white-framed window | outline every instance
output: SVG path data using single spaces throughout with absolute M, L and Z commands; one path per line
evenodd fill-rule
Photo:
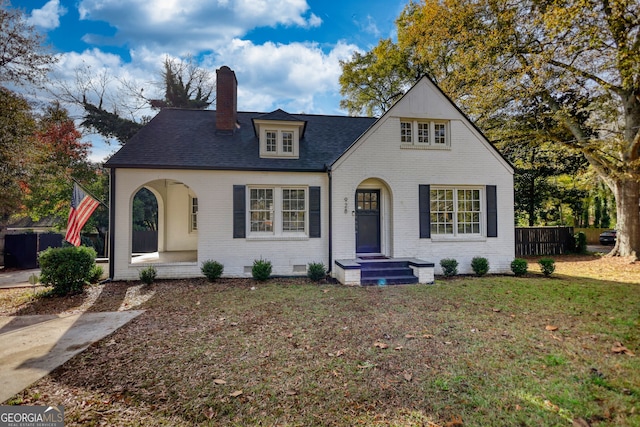
M 282 228 L 283 232 L 304 232 L 306 228 L 306 191 L 303 189 L 290 189 L 286 188 L 282 190 Z
M 307 235 L 308 225 L 308 192 L 306 187 L 295 187 L 273 186 L 271 187 L 259 187 L 249 188 L 249 231 L 254 237 L 265 236 L 293 236 L 302 237 Z
M 402 119 L 400 122 L 400 141 L 403 146 L 430 147 L 446 147 L 450 146 L 449 121 L 423 120 L 414 120 Z
M 430 123 L 428 122 L 417 122 L 417 132 L 418 138 L 417 142 L 421 144 L 427 144 L 429 143 L 430 127 Z
M 405 121 L 401 121 L 400 126 L 401 124 L 401 142 L 406 144 L 410 144 L 413 143 L 412 135 L 412 131 L 413 123 L 411 122 Z
M 293 153 L 293 132 L 286 131 L 282 131 L 282 152 L 285 153 Z
M 436 145 L 447 145 L 447 127 L 445 123 L 433 122 L 434 132 L 434 136 L 433 143 Z
M 479 188 L 460 188 L 432 187 L 430 191 L 430 213 L 431 235 L 448 235 L 452 236 L 463 235 L 481 235 L 482 231 L 482 190 Z
M 298 131 L 285 129 L 272 129 L 262 130 L 260 135 L 260 153 L 262 157 L 289 158 L 298 158 L 299 152 Z
M 274 190 L 270 188 L 251 188 L 250 193 L 249 207 L 250 215 L 250 232 L 273 232 L 274 200 L 273 194 Z
M 197 231 L 198 229 L 198 198 L 196 197 L 190 197 L 190 204 L 189 227 L 190 231 Z
M 266 130 L 266 151 L 270 153 L 276 153 L 277 151 L 277 135 L 278 135 L 277 131 Z

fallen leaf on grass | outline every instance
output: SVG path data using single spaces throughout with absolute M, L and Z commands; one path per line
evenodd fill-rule
M 214 378 L 213 383 L 218 385 L 222 385 L 226 384 L 226 381 L 222 379 L 215 379 Z
M 464 424 L 462 418 L 458 416 L 452 416 L 452 417 L 451 421 L 447 422 L 446 422 L 445 426 L 448 427 L 456 427 L 463 426 Z
M 611 349 L 612 353 L 621 354 L 626 354 L 630 356 L 636 355 L 619 342 L 615 342 Z
M 228 396 L 233 397 L 237 397 L 243 394 L 243 391 L 241 390 L 237 390 L 233 392 Z
M 394 348 L 394 350 L 399 351 L 403 349 L 403 346 L 398 346 Z
M 430 339 L 434 338 L 434 335 L 430 334 L 424 334 L 422 337 L 426 339 Z
M 587 421 L 582 418 L 577 418 L 572 420 L 572 425 L 575 427 L 589 427 L 591 426 L 588 421 Z
M 497 313 L 501 312 L 501 309 L 497 308 L 493 308 L 492 311 Z
M 405 337 L 407 339 L 414 339 L 416 338 L 415 335 L 410 334 L 406 334 Z
M 548 325 L 544 328 L 548 331 L 555 331 L 559 329 L 557 326 L 552 325 Z
M 381 349 L 385 349 L 388 348 L 388 345 L 384 343 L 380 342 L 375 342 L 373 346 Z
M 325 289 L 324 288 L 323 293 L 328 293 L 329 291 L 329 289 Z
M 208 419 L 212 419 L 214 417 L 215 413 L 211 407 L 210 406 L 206 412 L 205 411 L 205 415 Z
M 412 374 L 408 373 L 405 373 L 404 375 L 404 379 L 409 382 L 413 381 L 412 380 Z

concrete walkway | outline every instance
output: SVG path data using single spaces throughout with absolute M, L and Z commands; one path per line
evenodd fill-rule
M 17 270 L 6 271 L 3 269 L 0 270 L 0 289 L 30 287 L 32 286 L 28 279 L 33 275 L 39 276 L 41 270 L 37 269 Z
M 116 312 L 83 313 L 64 316 L 50 315 L 6 317 L 0 317 L 0 402 L 3 403 L 55 369 L 77 354 L 83 351 L 91 344 L 109 335 L 142 313 L 142 309 Z

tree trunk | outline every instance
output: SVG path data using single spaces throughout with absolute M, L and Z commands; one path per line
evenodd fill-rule
M 614 181 L 615 189 L 617 216 L 617 239 L 616 244 L 610 255 L 629 256 L 637 259 L 637 254 L 640 253 L 640 207 L 639 205 L 640 183 L 633 179 L 624 179 Z

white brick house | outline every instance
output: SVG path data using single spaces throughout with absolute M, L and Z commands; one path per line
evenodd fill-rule
M 224 276 L 250 277 L 253 260 L 261 258 L 271 261 L 274 275 L 304 275 L 309 262 L 322 262 L 340 282 L 350 284 L 408 281 L 398 269 L 408 269 L 411 281 L 432 282 L 441 258 L 457 258 L 461 274 L 471 272 L 470 261 L 475 255 L 488 258 L 492 272 L 507 272 L 514 255 L 513 200 L 513 169 L 465 115 L 427 78 L 422 79 L 380 119 L 342 116 L 291 115 L 279 109 L 268 114 L 236 111 L 236 77 L 228 67 L 222 67 L 218 72 L 217 110 L 163 110 L 105 164 L 111 171 L 110 277 L 116 280 L 138 278 L 140 267 L 153 262 L 160 278 L 199 277 L 202 261 L 215 260 L 225 264 Z M 158 202 L 158 253 L 137 256 L 131 250 L 133 197 L 143 186 L 154 193 Z M 376 271 L 382 262 L 391 270 Z

